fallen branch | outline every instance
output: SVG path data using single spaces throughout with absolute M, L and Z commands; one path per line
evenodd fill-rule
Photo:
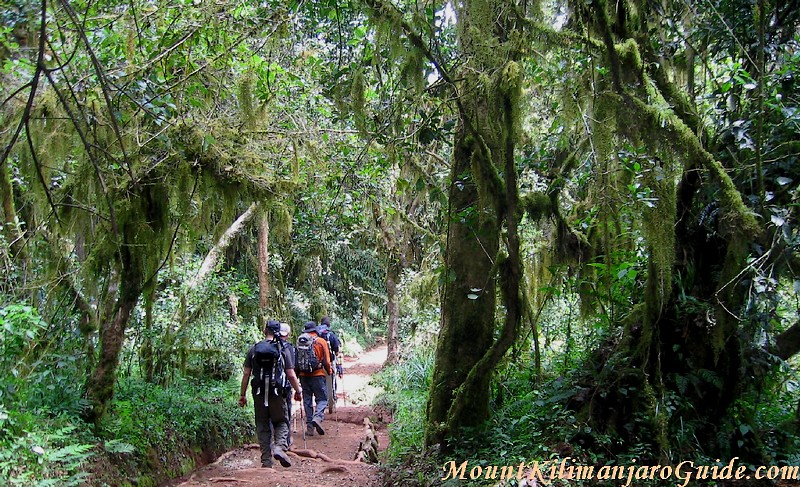
M 327 463 L 334 463 L 348 465 L 358 465 L 363 463 L 363 462 L 347 460 L 332 459 L 326 455 L 311 449 L 293 449 L 288 452 L 299 457 L 301 457 L 320 460 Z

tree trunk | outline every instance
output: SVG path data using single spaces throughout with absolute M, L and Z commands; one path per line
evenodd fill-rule
M 453 432 L 447 429 L 448 415 L 455 393 L 464 382 L 469 372 L 491 346 L 494 327 L 496 299 L 494 275 L 494 260 L 497 255 L 499 234 L 495 219 L 483 216 L 492 214 L 493 210 L 479 199 L 478 185 L 470 171 L 471 158 L 481 159 L 482 155 L 467 143 L 463 127 L 459 133 L 451 175 L 453 182 L 449 191 L 449 224 L 445 261 L 445 281 L 442 303 L 441 328 L 438 339 L 435 365 L 427 410 L 428 424 L 426 443 L 444 445 L 445 438 Z M 488 392 L 489 374 L 482 376 L 482 386 L 486 393 L 472 399 L 470 407 L 458 426 L 471 426 L 479 424 L 488 417 L 489 409 Z
M 366 337 L 367 335 L 369 320 L 369 311 L 370 301 L 368 293 L 362 293 L 361 317 L 361 321 L 363 326 L 363 332 Z
M 519 55 L 507 41 L 516 27 L 511 17 L 512 6 L 504 0 L 466 1 L 459 8 L 458 39 L 463 58 L 470 61 L 461 67 L 459 88 L 459 125 L 455 135 L 454 152 L 449 192 L 448 227 L 441 325 L 427 412 L 426 445 L 440 444 L 444 452 L 451 449 L 446 440 L 457 435 L 461 428 L 481 425 L 489 416 L 490 379 L 497 363 L 514 341 L 520 318 L 519 291 L 520 275 L 518 239 L 516 233 L 516 169 L 514 163 L 515 115 L 518 111 L 521 70 L 514 60 Z M 499 338 L 494 342 L 497 276 L 499 271 L 508 314 Z M 504 220 L 509 222 L 508 255 L 499 255 L 500 236 Z
M 385 283 L 387 295 L 387 364 L 396 364 L 399 360 L 399 340 L 398 336 L 399 316 L 399 309 L 397 285 L 401 275 L 402 267 L 398 259 L 390 255 L 385 278 Z
M 645 46 L 645 64 L 632 56 L 618 57 L 619 39 L 606 39 L 616 102 L 617 134 L 632 142 L 645 145 L 651 154 L 658 154 L 668 147 L 685 166 L 674 170 L 681 180 L 675 185 L 676 177 L 667 177 L 653 186 L 659 199 L 654 213 L 645 213 L 644 218 L 669 223 L 648 233 L 648 267 L 643 306 L 636 307 L 627 318 L 622 344 L 613 351 L 624 358 L 609 361 L 610 347 L 601 347 L 592 363 L 602 364 L 598 370 L 589 372 L 588 381 L 607 394 L 588 393 L 579 401 L 590 411 L 596 427 L 620 434 L 624 441 L 644 437 L 653 438 L 653 447 L 668 461 L 670 445 L 674 445 L 669 428 L 677 422 L 694 425 L 692 433 L 698 444 L 720 446 L 716 428 L 741 391 L 745 371 L 738 313 L 743 313 L 747 287 L 742 284 L 750 240 L 759 238 L 760 229 L 726 169 L 705 148 L 699 134 L 689 129 L 701 126 L 688 99 L 667 77 L 665 66 L 654 70 L 655 85 L 676 108 L 667 118 L 649 105 L 653 94 L 644 88 L 651 82 L 642 76 L 645 66 L 653 66 L 653 53 Z M 667 414 L 652 398 L 681 397 L 676 407 Z M 604 2 L 599 2 L 595 22 L 608 28 Z M 649 418 L 649 423 L 636 422 L 645 431 L 633 431 L 630 427 L 632 417 Z M 672 171 L 669 160 L 657 162 L 659 170 Z M 704 214 L 710 206 L 718 209 L 718 214 L 709 219 Z M 713 187 L 718 193 L 713 199 L 706 198 Z M 607 368 L 608 363 L 627 365 Z
M 776 337 L 773 353 L 782 359 L 787 360 L 799 352 L 800 352 L 800 321 L 797 321 L 790 327 Z
M 9 244 L 10 254 L 12 258 L 20 257 L 24 258 L 22 234 L 19 225 L 14 202 L 13 187 L 11 177 L 11 173 L 8 166 L 8 159 L 4 163 L 0 164 L 0 195 L 2 198 L 2 204 L 4 216 L 4 233 Z
M 154 379 L 153 340 L 153 323 L 154 319 L 153 310 L 153 306 L 155 299 L 155 286 L 153 286 L 150 292 L 146 293 L 145 300 L 145 324 L 143 332 L 144 337 L 140 353 L 141 366 L 143 370 L 145 379 L 148 383 L 152 383 Z
M 204 259 L 196 275 L 186 283 L 186 289 L 183 295 L 187 295 L 192 291 L 214 270 L 220 257 L 231 241 L 243 228 L 246 223 L 254 216 L 259 204 L 254 201 L 242 215 L 237 218 L 229 228 L 225 231 L 216 244 L 208 253 Z
M 87 420 L 93 423 L 98 428 L 105 414 L 108 403 L 113 397 L 120 351 L 124 342 L 126 328 L 132 311 L 136 305 L 142 290 L 143 277 L 141 263 L 137 257 L 132 252 L 136 247 L 123 243 L 120 248 L 120 281 L 119 292 L 109 321 L 104 323 L 100 331 L 100 353 L 94 369 L 87 382 L 87 395 L 90 405 L 90 409 L 87 413 Z
M 269 210 L 265 208 L 260 212 L 258 231 L 258 256 L 259 260 L 258 271 L 259 293 L 259 328 L 263 329 L 266 323 L 265 319 L 269 306 L 270 285 L 269 266 L 269 235 L 270 231 L 269 220 Z

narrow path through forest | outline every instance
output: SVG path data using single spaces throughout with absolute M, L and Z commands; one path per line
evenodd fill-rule
M 325 435 L 303 438 L 303 425 L 300 416 L 301 404 L 294 401 L 291 426 L 292 440 L 290 455 L 293 465 L 289 468 L 282 468 L 276 460 L 274 468 L 261 468 L 258 444 L 251 444 L 225 453 L 214 462 L 195 471 L 185 480 L 169 484 L 179 487 L 224 486 L 328 487 L 348 485 L 370 487 L 382 485 L 378 466 L 354 461 L 365 434 L 364 418 L 369 418 L 374 427 L 380 450 L 384 450 L 388 443 L 387 423 L 389 419 L 385 414 L 375 410 L 369 405 L 379 390 L 369 383 L 372 375 L 380 369 L 386 357 L 387 350 L 385 346 L 380 346 L 362 354 L 358 359 L 344 359 L 344 376 L 340 385 L 336 411 L 325 418 Z

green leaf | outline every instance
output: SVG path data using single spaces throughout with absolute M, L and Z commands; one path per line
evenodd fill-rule
M 118 439 L 113 439 L 105 442 L 104 447 L 107 452 L 112 453 L 134 453 L 136 450 L 134 446 L 130 444 Z

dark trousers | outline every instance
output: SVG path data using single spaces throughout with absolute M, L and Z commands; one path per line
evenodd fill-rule
M 253 394 L 255 416 L 256 432 L 261 452 L 261 463 L 272 463 L 272 446 L 287 450 L 289 446 L 288 440 L 289 436 L 289 425 L 287 421 L 288 414 L 287 409 L 287 403 L 283 395 L 276 395 L 270 392 L 266 406 L 263 394 Z
M 303 391 L 303 404 L 306 417 L 306 426 L 310 426 L 312 420 L 320 424 L 324 421 L 325 411 L 328 401 L 326 383 L 326 376 L 301 376 L 300 380 Z

